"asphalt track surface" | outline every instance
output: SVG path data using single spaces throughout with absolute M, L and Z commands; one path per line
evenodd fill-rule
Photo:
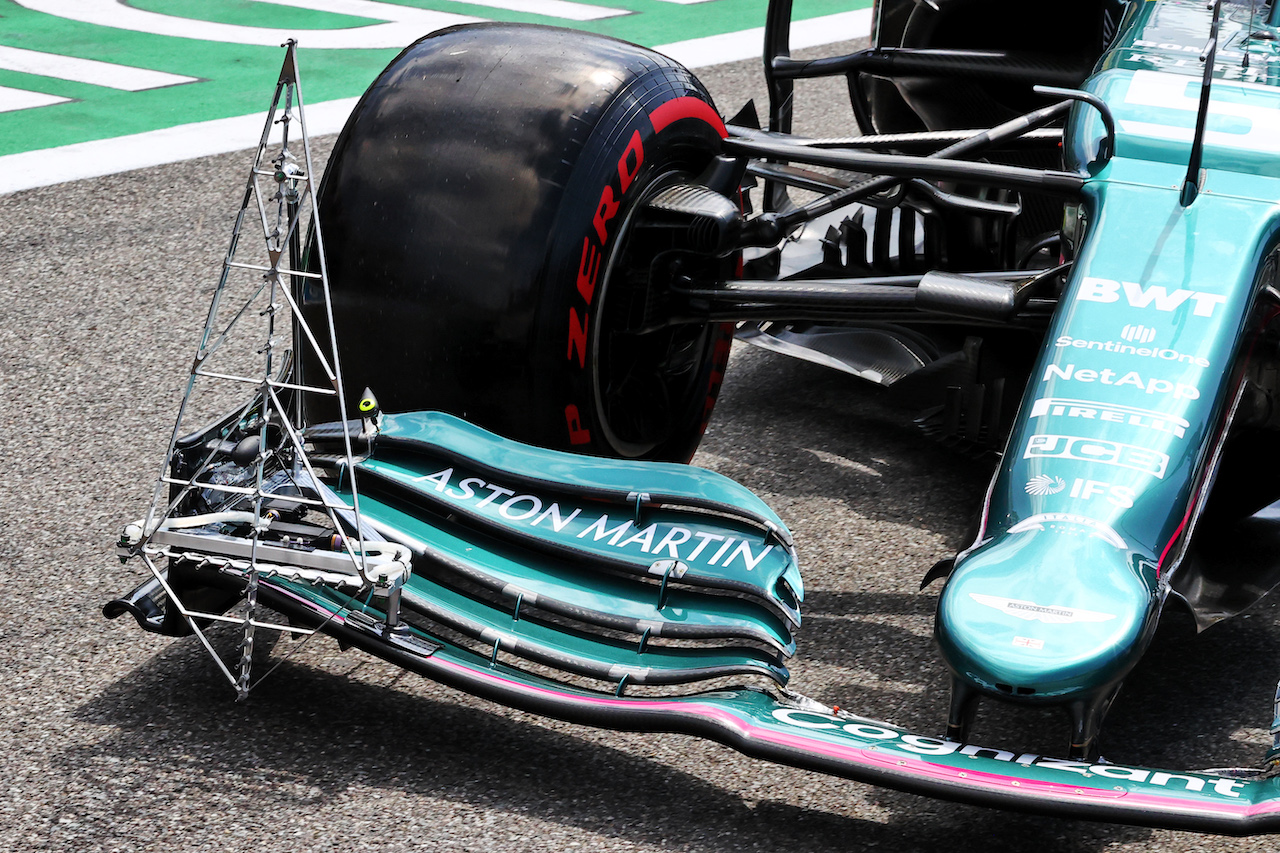
M 0 630 L 4 695 L 0 702 L 0 850 L 439 851 L 961 851 L 1275 850 L 1274 839 L 1233 839 L 1033 817 L 935 801 L 749 760 L 715 744 L 681 736 L 620 734 L 549 721 L 472 699 L 317 637 L 239 705 L 195 641 L 144 635 L 127 618 L 106 623 L 98 608 L 139 581 L 138 566 L 120 566 L 111 554 L 114 537 L 145 505 L 242 190 L 247 154 L 238 153 L 0 197 L 0 368 L 4 398 L 0 444 L 0 576 L 8 597 Z M 821 368 L 742 348 L 735 351 L 718 412 L 697 461 L 739 479 L 771 502 L 795 532 L 809 594 L 792 684 L 816 698 L 929 733 L 940 730 L 946 705 L 945 675 L 930 638 L 937 589 L 917 590 L 924 570 L 962 545 L 989 470 L 918 437 L 907 413 L 886 407 L 873 389 Z M 1197 637 L 1184 614 L 1172 612 L 1111 714 L 1103 750 L 1114 761 L 1183 768 L 1255 763 L 1264 751 L 1280 642 L 1275 606 L 1266 605 Z M 974 739 L 1057 754 L 1066 732 L 1058 715 L 986 706 Z M 755 62 L 702 72 L 726 113 L 761 90 Z M 848 118 L 837 86 L 801 105 L 803 116 L 842 133 Z

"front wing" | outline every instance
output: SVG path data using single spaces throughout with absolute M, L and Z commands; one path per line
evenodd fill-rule
M 758 689 L 732 689 L 675 698 L 618 697 L 574 688 L 518 670 L 415 630 L 413 641 L 388 636 L 380 622 L 341 606 L 327 590 L 277 578 L 263 580 L 259 594 L 264 603 L 298 620 L 319 625 L 325 633 L 411 671 L 479 697 L 524 710 L 577 723 L 621 730 L 682 733 L 714 740 L 756 758 L 918 794 L 968 803 L 1065 817 L 1235 835 L 1280 832 L 1280 778 L 1242 778 L 1222 773 L 1170 771 L 1115 764 L 1092 764 L 941 740 L 829 707 L 785 690 L 778 695 Z

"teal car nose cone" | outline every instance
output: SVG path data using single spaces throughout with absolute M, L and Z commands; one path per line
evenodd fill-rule
M 1019 522 L 1003 537 L 981 546 L 959 561 L 940 599 L 935 632 L 945 661 L 956 677 L 990 695 L 1059 702 L 1094 696 L 1119 681 L 1138 660 L 1158 613 L 1158 598 L 1135 566 L 1136 558 L 1115 532 L 1093 520 L 1061 513 L 1048 513 Z

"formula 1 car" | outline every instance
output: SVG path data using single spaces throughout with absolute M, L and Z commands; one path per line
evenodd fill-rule
M 151 508 L 120 535 L 119 556 L 144 562 L 151 577 L 105 609 L 161 634 L 199 636 L 219 620 L 243 629 L 238 672 L 214 656 L 242 698 L 252 688 L 255 631 L 320 632 L 468 693 L 594 726 L 699 734 L 763 758 L 932 796 L 1054 814 L 1237 834 L 1280 831 L 1279 745 L 1250 769 L 1176 772 L 1108 763 L 1098 756 L 1098 733 L 1115 694 L 1150 642 L 1163 605 L 1173 595 L 1205 626 L 1247 608 L 1280 579 L 1267 560 L 1222 571 L 1188 559 L 1199 532 L 1245 518 L 1280 497 L 1277 473 L 1280 172 L 1279 6 L 1231 0 L 879 0 L 871 48 L 840 57 L 791 58 L 791 0 L 770 0 L 765 32 L 767 123 L 749 105 L 726 123 L 695 76 L 666 56 L 607 38 L 527 25 L 472 25 L 437 31 L 406 49 L 367 90 L 340 137 L 315 195 L 294 48 L 290 46 Z M 972 544 L 924 575 L 943 582 L 934 635 L 952 678 L 950 716 L 923 735 L 813 701 L 786 686 L 804 592 L 791 536 L 781 518 L 736 482 L 686 464 L 708 423 L 733 337 L 859 375 L 920 412 L 919 425 L 938 439 L 998 460 Z M 1071 726 L 1059 759 L 968 742 L 979 698 L 1065 709 Z M 836 140 L 791 133 L 794 81 L 821 76 L 846 77 L 858 132 Z M 267 260 L 242 261 L 245 227 L 261 222 Z M 254 389 L 228 414 L 221 390 L 198 403 L 201 387 Z M 242 356 L 228 353 L 250 323 L 264 332 Z

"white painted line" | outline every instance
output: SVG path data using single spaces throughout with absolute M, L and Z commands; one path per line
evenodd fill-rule
M 432 11 L 372 0 L 266 0 L 274 4 L 354 16 L 381 22 L 361 26 L 331 29 L 285 29 L 218 23 L 149 11 L 118 2 L 99 0 L 13 0 L 20 6 L 54 16 L 109 28 L 206 41 L 274 47 L 293 37 L 306 49 L 401 48 L 428 33 L 447 26 L 480 21 L 480 18 Z
M 5 46 L 0 46 L 0 69 L 20 72 L 129 91 L 140 91 L 196 81 L 198 78 L 92 60 Z
M 117 29 L 167 36 L 246 45 L 275 46 L 292 37 L 307 49 L 400 48 L 435 30 L 452 25 L 485 20 L 480 18 L 411 7 L 381 0 L 259 0 L 271 4 L 364 18 L 369 24 L 349 27 L 306 29 L 283 29 L 211 22 L 136 8 L 125 3 L 100 0 L 13 0 L 26 8 L 61 18 Z M 629 14 L 626 10 L 566 0 L 470 0 L 472 5 L 536 14 L 573 21 L 589 21 Z
M 760 59 L 763 54 L 764 27 L 760 27 L 737 32 L 700 38 L 659 46 L 653 48 L 692 68 L 703 67 L 748 59 Z M 871 9 L 863 9 L 795 22 L 792 26 L 790 43 L 792 50 L 818 46 L 835 42 L 867 37 L 870 33 Z
M 254 148 L 260 135 L 265 113 L 190 124 L 108 140 L 94 141 L 0 157 L 0 194 L 212 155 Z M 740 32 L 662 45 L 656 49 L 694 68 L 762 56 L 763 27 Z M 796 22 L 791 33 L 793 50 L 867 36 L 870 25 L 869 9 Z M 314 136 L 339 132 L 358 98 L 310 104 L 306 110 L 309 133 Z
M 594 20 L 630 14 L 627 10 L 561 0 L 464 0 L 470 5 L 502 9 L 570 20 L 581 21 Z M 668 2 L 703 2 L 703 0 L 668 0 Z
M 0 113 L 46 106 L 67 102 L 67 98 L 36 92 L 0 86 Z M 4 176 L 0 176 L 0 185 L 4 184 Z M 5 159 L 0 156 L 0 162 Z
M 190 124 L 110 139 L 87 142 L 0 157 L 0 195 L 26 189 L 183 161 L 199 157 L 255 148 L 267 114 L 261 112 L 249 115 Z M 339 132 L 359 98 L 351 98 L 308 105 L 305 111 L 309 136 L 314 136 Z

